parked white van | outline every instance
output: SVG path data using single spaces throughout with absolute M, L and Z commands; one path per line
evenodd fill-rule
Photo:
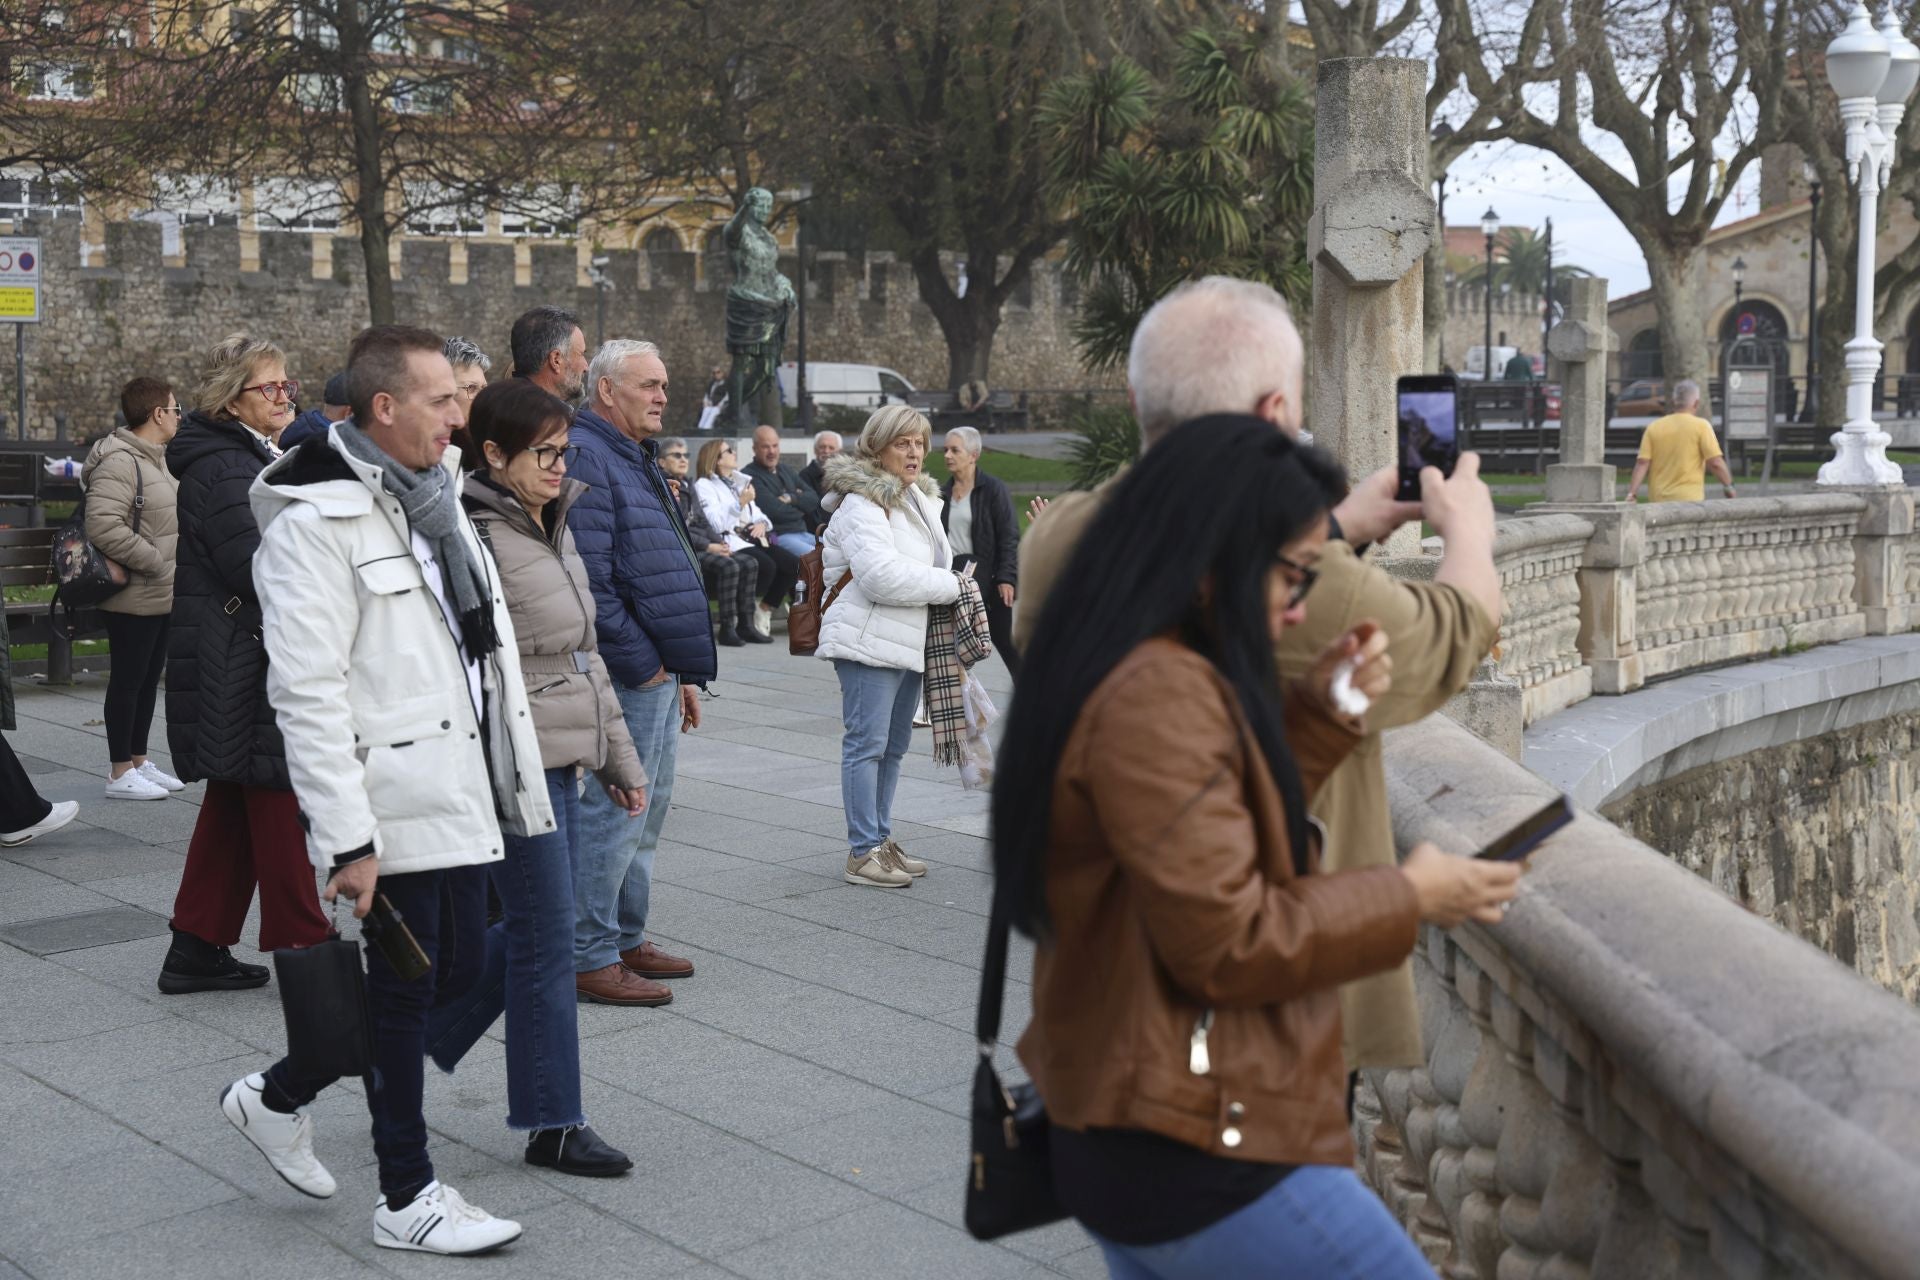
M 893 369 L 873 365 L 808 361 L 807 369 L 807 391 L 816 406 L 837 405 L 861 409 L 873 409 L 889 403 L 904 403 L 917 388 Z M 787 407 L 798 407 L 798 363 L 790 361 L 779 365 L 779 378 L 782 400 Z

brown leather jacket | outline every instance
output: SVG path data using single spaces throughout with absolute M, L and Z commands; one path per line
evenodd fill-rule
M 1057 1125 L 1145 1129 L 1219 1155 L 1266 1162 L 1348 1165 L 1354 1159 L 1344 1111 L 1346 1074 L 1341 1054 L 1339 984 L 1398 964 L 1414 946 L 1418 921 L 1415 890 L 1396 868 L 1295 876 L 1280 794 L 1230 686 L 1208 660 L 1172 639 L 1158 637 L 1132 652 L 1091 695 L 1063 751 L 1054 789 L 1047 895 L 1054 937 L 1035 956 L 1032 1021 L 1018 1050 Z M 1288 700 L 1286 730 L 1309 796 L 1360 739 L 1355 726 L 1336 722 L 1298 698 Z

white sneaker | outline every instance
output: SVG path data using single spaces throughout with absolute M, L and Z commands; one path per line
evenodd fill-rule
M 336 1181 L 314 1155 L 312 1149 L 313 1121 L 304 1111 L 288 1114 L 268 1109 L 263 1100 L 264 1074 L 255 1073 L 230 1084 L 221 1096 L 221 1109 L 231 1123 L 263 1153 L 277 1174 L 298 1191 L 315 1198 L 329 1198 L 336 1192 Z
M 149 759 L 134 770 L 147 780 L 169 792 L 178 792 L 185 789 L 186 784 L 176 777 L 161 769 Z
M 380 1247 L 461 1256 L 485 1253 L 517 1240 L 524 1232 L 520 1223 L 496 1217 L 465 1202 L 457 1191 L 437 1181 L 432 1182 L 399 1212 L 388 1211 L 384 1196 L 374 1209 L 374 1243 Z
M 763 604 L 757 603 L 755 607 L 755 627 L 763 635 L 771 634 L 773 613 L 771 609 Z
M 49 814 L 38 823 L 19 831 L 0 833 L 0 846 L 7 847 L 22 845 L 40 836 L 62 828 L 73 820 L 79 811 L 79 803 L 74 801 L 54 802 Z
M 105 796 L 110 799 L 143 801 L 166 800 L 170 794 L 164 787 L 148 779 L 138 769 L 131 769 L 117 778 L 108 780 L 105 787 Z

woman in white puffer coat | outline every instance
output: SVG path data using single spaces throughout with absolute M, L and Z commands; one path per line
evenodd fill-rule
M 930 606 L 954 603 L 961 590 L 942 523 L 939 490 L 923 471 L 932 432 L 927 418 L 908 406 L 890 404 L 870 416 L 852 453 L 829 460 L 824 475 L 824 505 L 833 515 L 822 539 L 823 577 L 831 601 L 822 620 L 817 656 L 833 662 L 843 691 L 842 785 L 850 851 L 844 878 L 853 885 L 899 889 L 927 871 L 924 863 L 909 857 L 891 837 L 891 808 L 921 689 Z

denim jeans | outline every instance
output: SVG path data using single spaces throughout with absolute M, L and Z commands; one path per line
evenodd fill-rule
M 648 806 L 642 816 L 630 819 L 598 786 L 588 786 L 578 805 L 579 839 L 573 844 L 575 912 L 573 964 L 577 973 L 591 972 L 618 962 L 621 951 L 641 946 L 648 911 L 652 865 L 672 794 L 680 725 L 681 683 L 672 676 L 658 686 L 636 687 L 614 682 L 625 721 L 648 778 Z
M 544 771 L 556 823 L 555 831 L 531 837 L 505 836 L 505 860 L 488 867 L 505 915 L 487 931 L 484 970 L 466 994 L 436 1009 L 427 1024 L 427 1046 L 434 1063 L 449 1074 L 504 1010 L 506 1021 L 508 1128 L 518 1130 L 539 1130 L 583 1124 L 577 1012 L 572 957 L 574 914 L 572 851 L 578 840 L 577 771 L 571 767 Z
M 862 857 L 891 835 L 891 810 L 900 772 L 900 763 L 911 743 L 913 715 L 921 692 L 921 673 L 873 666 L 839 658 L 833 663 L 841 685 L 843 709 L 842 791 L 851 856 Z
M 805 555 L 817 546 L 817 539 L 814 534 L 802 532 L 795 532 L 775 535 L 772 540 L 774 544 L 790 552 L 797 557 Z
M 408 1200 L 434 1178 L 423 1111 L 424 1063 L 427 1025 L 431 1009 L 460 998 L 479 977 L 485 953 L 487 867 L 470 866 L 379 876 L 377 890 L 388 899 L 433 965 L 429 972 L 411 981 L 400 979 L 377 946 L 365 946 L 367 994 L 373 1037 L 373 1071 L 365 1081 L 382 1194 L 396 1200 Z M 291 1059 L 283 1059 L 267 1071 L 270 1086 L 296 1107 L 303 1107 L 335 1080 L 303 1073 Z
M 1434 1280 L 1435 1272 L 1376 1195 L 1348 1167 L 1309 1165 L 1296 1169 L 1260 1199 L 1204 1229 L 1174 1241 L 1144 1246 L 1120 1245 L 1094 1235 L 1107 1260 L 1111 1280 L 1213 1280 L 1217 1277 L 1312 1277 L 1316 1280 Z

